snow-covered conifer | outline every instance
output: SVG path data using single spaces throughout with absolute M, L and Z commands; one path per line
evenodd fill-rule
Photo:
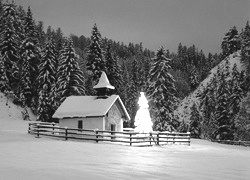
M 176 94 L 176 89 L 174 84 L 174 80 L 172 76 L 169 72 L 171 68 L 170 63 L 170 59 L 166 58 L 165 55 L 165 51 L 163 47 L 161 47 L 158 51 L 155 58 L 149 74 L 150 74 L 149 85 L 147 89 L 147 95 L 154 105 L 154 108 L 151 107 L 151 110 L 155 110 L 154 123 L 154 128 L 155 130 L 166 131 L 175 131 L 178 125 L 172 117 L 172 113 L 173 113 L 176 101 L 175 92 Z
M 18 18 L 16 12 L 16 6 L 12 3 L 13 4 L 6 3 L 8 4 L 4 4 L 3 10 L 3 14 L 1 17 L 0 33 L 0 37 L 1 41 L 0 44 L 0 48 L 1 54 L 3 58 L 2 59 L 4 67 L 6 70 L 6 76 L 8 80 L 9 84 L 9 86 L 13 89 L 17 88 L 18 70 L 17 63 L 20 58 L 19 52 L 20 40 L 20 36 L 17 29 L 19 27 L 18 24 Z
M 190 73 L 190 86 L 191 90 L 194 90 L 199 84 L 199 79 L 197 69 L 193 66 Z
M 51 92 L 53 87 L 55 83 L 55 77 L 56 73 L 55 66 L 55 53 L 54 55 L 55 50 L 55 46 L 52 40 L 49 40 L 46 44 L 46 46 L 42 53 L 42 57 L 40 66 L 39 67 L 39 73 L 38 77 L 39 89 L 38 110 L 38 120 L 45 121 L 49 121 L 52 115 L 52 106 L 53 102 L 51 102 Z
M 235 63 L 234 66 L 232 70 L 232 75 L 231 88 L 232 90 L 230 98 L 230 108 L 232 115 L 232 119 L 239 111 L 240 107 L 240 103 L 243 97 L 244 97 L 244 93 L 242 88 L 241 87 L 241 83 L 242 83 L 240 79 L 240 74 L 237 69 L 237 65 Z
M 110 83 L 112 85 L 118 90 L 119 87 L 120 89 L 121 83 L 121 69 L 117 61 L 118 61 L 117 57 L 113 55 L 111 51 L 111 48 L 110 43 L 107 47 L 105 55 L 106 65 L 106 73 Z
M 246 65 L 247 71 L 247 75 L 248 75 L 250 71 L 249 72 L 250 68 L 250 28 L 249 21 L 247 21 L 246 25 L 243 32 L 242 31 L 241 38 L 241 50 L 242 60 L 245 65 Z
M 201 117 L 198 110 L 197 109 L 197 104 L 196 106 L 195 102 L 191 108 L 190 126 L 190 130 L 189 130 L 191 134 L 192 137 L 196 138 L 200 138 L 201 130 Z
M 217 100 L 216 117 L 216 121 L 217 129 L 214 135 L 214 138 L 225 139 L 231 139 L 232 137 L 231 126 L 232 124 L 230 120 L 230 96 L 231 96 L 230 92 L 229 85 L 228 81 L 227 81 L 224 73 L 221 73 L 219 79 L 219 85 L 217 95 Z
M 9 92 L 11 89 L 9 85 L 8 79 L 6 75 L 6 68 L 5 70 L 3 59 L 1 55 L 0 56 L 0 92 L 5 93 Z
M 238 114 L 235 119 L 235 125 L 236 129 L 235 136 L 235 140 L 241 140 L 250 141 L 250 113 L 249 109 L 250 105 L 250 94 L 249 92 L 245 98 L 244 98 L 240 104 L 240 109 Z
M 234 52 L 235 52 L 240 49 L 240 42 L 238 32 L 235 26 L 233 27 L 229 30 L 230 31 L 226 33 L 224 38 L 223 39 L 221 46 L 222 48 L 222 57 L 223 55 L 222 59 L 223 59 Z
M 58 87 L 59 87 L 58 91 L 60 98 L 60 102 L 61 102 L 67 97 L 73 95 L 83 95 L 85 94 L 84 83 L 84 79 L 83 74 L 79 67 L 77 60 L 78 56 L 76 54 L 72 44 L 72 41 L 69 41 L 65 46 L 60 57 L 59 67 L 58 72 Z
M 33 18 L 32 13 L 29 5 L 26 15 L 24 25 L 25 36 L 30 38 L 33 42 L 34 44 L 38 43 L 38 34 Z
M 96 24 L 95 24 L 93 28 L 91 37 L 91 41 L 87 55 L 87 65 L 86 63 L 87 68 L 92 74 L 92 80 L 95 85 L 99 79 L 102 71 L 105 71 L 105 63 L 103 57 L 102 44 L 102 40 L 100 32 L 99 32 L 97 27 Z
M 24 26 L 25 34 L 25 38 L 22 43 L 20 52 L 21 56 L 20 64 L 21 66 L 21 89 L 22 97 L 24 97 L 25 104 L 29 106 L 31 106 L 32 97 L 38 96 L 37 95 L 37 91 L 38 87 L 36 82 L 38 73 L 38 67 L 40 63 L 40 50 L 38 46 L 37 32 L 34 24 L 31 11 L 29 6 L 27 14 L 25 18 Z

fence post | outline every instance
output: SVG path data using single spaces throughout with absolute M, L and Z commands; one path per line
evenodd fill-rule
M 55 124 L 56 123 L 52 122 L 52 127 L 53 125 L 52 132 L 53 130 L 52 134 L 54 134 L 54 128 Z
M 130 133 L 130 146 L 132 146 L 132 133 Z
M 151 145 L 152 133 L 151 131 L 150 133 L 150 139 L 149 137 L 150 143 L 150 147 Z
M 188 143 L 190 146 L 190 132 L 187 132 L 188 136 Z
M 174 136 L 173 139 L 173 144 L 175 144 L 175 141 L 176 135 L 174 131 L 172 134 Z
M 160 145 L 159 138 L 159 131 L 157 134 L 157 145 Z
M 68 129 L 69 128 L 65 127 L 65 140 L 69 139 L 68 138 L 67 135 L 68 137 Z
M 31 127 L 30 129 L 31 123 L 29 123 L 28 132 L 30 134 Z
M 93 130 L 95 131 L 96 137 L 96 143 L 98 143 L 98 129 Z
M 39 133 L 40 129 L 39 131 L 40 125 L 38 122 L 37 127 L 37 138 L 39 138 Z

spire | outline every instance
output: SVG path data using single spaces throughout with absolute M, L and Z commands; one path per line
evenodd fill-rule
M 109 81 L 105 72 L 103 70 L 102 73 L 98 83 L 93 87 L 97 92 L 97 96 L 101 97 L 99 98 L 103 97 L 104 97 L 104 98 L 108 96 L 109 93 L 110 95 L 110 90 L 116 89 L 115 88 L 115 87 L 111 85 Z

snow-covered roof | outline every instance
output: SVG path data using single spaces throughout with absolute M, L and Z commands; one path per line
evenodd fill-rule
M 93 87 L 94 89 L 103 88 L 115 89 L 115 87 L 111 85 L 107 77 L 105 72 L 103 71 L 99 80 L 98 84 Z
M 130 119 L 125 107 L 122 102 L 119 96 L 117 95 L 113 95 L 109 96 L 105 99 L 100 98 L 96 98 L 99 96 L 73 96 L 67 97 L 63 103 L 61 105 L 56 111 L 53 116 L 53 118 L 61 118 L 84 117 L 105 116 L 108 112 L 114 103 L 118 103 L 120 108 L 119 108 L 123 116 L 128 120 Z

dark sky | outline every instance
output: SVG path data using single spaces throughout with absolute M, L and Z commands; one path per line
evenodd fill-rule
M 35 19 L 43 21 L 46 28 L 49 24 L 54 28 L 61 27 L 65 35 L 74 34 L 90 37 L 91 31 L 94 23 L 97 23 L 98 28 L 102 36 L 118 41 L 122 41 L 126 44 L 130 42 L 138 43 L 142 42 L 144 47 L 156 51 L 162 44 L 165 48 L 176 52 L 179 42 L 188 46 L 195 44 L 199 49 L 203 49 L 205 53 L 212 52 L 220 52 L 220 45 L 225 33 L 233 26 L 236 26 L 239 31 L 244 27 L 246 23 L 250 18 L 250 0 L 16 0 L 17 5 L 22 5 L 26 8 L 30 5 Z

